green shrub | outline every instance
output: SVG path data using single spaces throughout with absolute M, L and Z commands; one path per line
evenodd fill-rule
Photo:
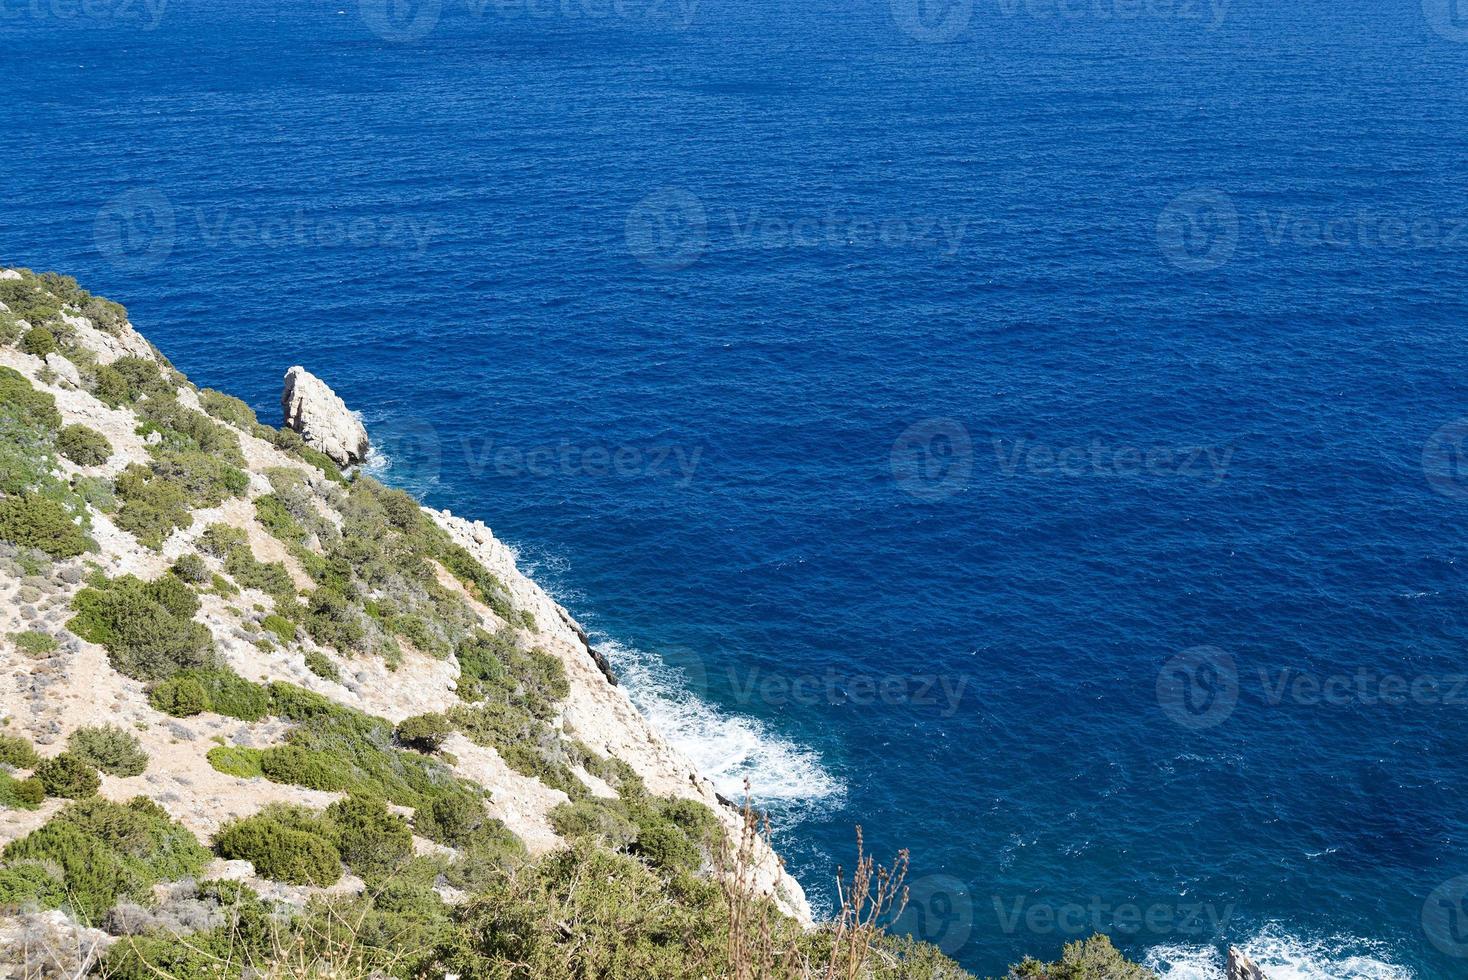
M 300 808 L 273 805 L 253 816 L 233 821 L 222 829 L 214 838 L 216 852 L 223 858 L 250 861 L 261 876 L 291 884 L 329 886 L 341 878 L 341 854 L 324 835 L 300 827 L 318 825 L 315 816 Z
M 326 680 L 339 683 L 341 679 L 338 667 L 329 657 L 319 651 L 307 650 L 304 655 L 304 660 L 307 667 L 312 673 Z
M 135 356 L 125 356 L 117 359 L 109 365 L 98 366 L 94 374 L 93 394 L 106 404 L 114 408 L 135 403 L 146 395 L 168 394 L 173 388 L 162 375 L 159 365 L 153 360 Z
M 40 763 L 40 757 L 29 741 L 19 736 L 7 735 L 0 734 L 0 764 L 26 770 L 34 769 Z
M 1156 973 L 1128 960 L 1116 950 L 1107 936 L 1098 934 L 1087 939 L 1068 943 L 1064 946 L 1061 960 L 1047 965 L 1029 957 L 1011 969 L 1011 976 L 1025 980 L 1156 980 Z
M 633 859 L 584 843 L 552 855 L 516 874 L 491 877 L 476 898 L 459 911 L 463 938 L 448 956 L 445 969 L 467 976 L 494 976 L 500 963 L 513 963 L 527 977 L 636 977 L 640 980 L 682 980 L 687 977 L 734 975 L 726 959 L 728 914 L 722 890 L 716 884 L 682 876 L 671 890 L 668 882 Z M 776 917 L 776 950 L 795 940 L 800 930 Z
M 146 681 L 166 679 L 181 670 L 214 665 L 217 658 L 209 628 L 191 619 L 198 608 L 198 598 L 177 576 L 165 575 L 149 583 L 127 574 L 99 586 L 82 589 L 72 601 L 77 614 L 68 624 L 68 629 L 85 640 L 106 646 L 113 667 L 128 677 Z
M 119 335 L 127 321 L 127 311 L 121 304 L 99 297 L 91 296 L 81 306 L 81 314 L 93 322 L 96 328 L 112 335 Z
M 86 466 L 99 465 L 106 462 L 113 454 L 113 447 L 103 434 L 84 425 L 74 424 L 65 427 L 57 434 L 57 450 L 64 456 L 79 465 Z
M 94 795 L 100 787 L 100 779 L 95 768 L 71 753 L 64 752 L 54 757 L 44 760 L 37 766 L 34 775 L 40 781 L 48 796 L 79 799 Z
M 59 351 L 59 345 L 54 333 L 49 329 L 43 326 L 37 326 L 28 331 L 21 340 L 21 349 L 27 353 L 44 358 L 47 354 Z
M 45 788 L 37 778 L 17 779 L 0 767 L 0 809 L 16 809 L 35 810 L 45 798 Z
M 2 855 L 10 866 L 27 861 L 58 867 L 64 884 L 66 901 L 83 921 L 98 922 L 121 896 L 150 902 L 152 885 L 198 874 L 210 857 L 188 830 L 170 820 L 163 808 L 141 796 L 124 805 L 94 797 L 70 804 L 39 829 L 6 847 Z
M 553 827 L 557 833 L 568 840 L 589 839 L 600 842 L 614 849 L 626 849 L 637 839 L 638 828 L 627 814 L 625 806 L 619 801 L 586 798 L 561 804 L 551 810 L 549 816 Z
M 320 587 L 312 593 L 305 623 L 306 630 L 319 645 L 334 647 L 344 652 L 352 652 L 360 649 L 366 633 L 359 611 L 340 593 L 328 587 Z
M 30 908 L 56 908 L 65 900 L 64 886 L 46 865 L 29 861 L 0 866 L 0 915 Z
M 30 657 L 42 657 L 55 652 L 58 648 L 58 644 L 54 637 L 42 632 L 34 630 L 29 630 L 12 634 L 11 639 L 17 649 Z
M 209 750 L 206 757 L 212 767 L 221 772 L 243 778 L 251 778 L 264 775 L 261 765 L 261 754 L 259 750 L 243 747 L 219 746 Z
M 26 495 L 0 498 L 0 539 L 25 547 L 36 548 L 57 559 L 70 558 L 82 554 L 92 543 L 83 528 L 78 524 L 72 511 L 60 501 L 49 496 Z
M 436 752 L 453 730 L 448 718 L 439 713 L 426 713 L 404 719 L 397 727 L 397 738 L 400 743 L 411 748 L 428 753 Z
M 344 862 L 361 875 L 384 874 L 408 859 L 413 853 L 412 834 L 405 820 L 387 809 L 386 803 L 379 797 L 353 795 L 332 804 L 325 810 L 325 819 L 331 841 L 337 848 Z
M 114 481 L 104 476 L 78 476 L 73 478 L 73 490 L 88 505 L 105 514 L 113 514 L 119 509 L 119 503 L 116 497 Z
M 258 721 L 269 711 L 269 696 L 266 688 L 242 678 L 227 668 L 185 670 L 154 686 L 150 693 L 150 701 L 156 709 L 175 716 L 182 717 L 209 711 L 247 721 Z
M 416 811 L 414 817 L 414 827 L 420 835 L 450 847 L 458 847 L 472 839 L 474 834 L 490 819 L 481 796 L 467 792 L 457 792 L 442 795 Z
M 213 417 L 236 427 L 246 432 L 253 433 L 259 425 L 255 412 L 243 401 L 237 398 L 215 390 L 206 388 L 199 391 L 198 396 L 204 411 Z
M 204 560 L 198 554 L 190 552 L 182 555 L 173 563 L 172 570 L 181 580 L 196 585 L 203 585 L 209 582 L 211 578 L 211 572 Z
M 264 717 L 269 709 L 269 692 L 264 686 L 249 681 L 226 669 L 185 671 L 181 676 L 197 680 L 205 691 L 208 703 L 207 710 L 246 721 L 257 721 Z
M 209 709 L 209 699 L 203 687 L 196 679 L 184 676 L 166 680 L 154 686 L 149 694 L 150 704 L 157 710 L 176 717 L 186 717 L 198 714 Z
M 61 427 L 62 418 L 55 405 L 54 397 L 48 393 L 36 390 L 28 379 L 14 368 L 0 367 L 0 405 L 24 425 L 43 430 L 55 430 Z
M 144 545 L 158 550 L 169 535 L 177 528 L 187 528 L 193 523 L 189 498 L 183 487 L 172 481 L 157 478 L 150 468 L 139 463 L 130 463 L 114 482 L 114 491 L 121 504 L 114 521 L 120 528 L 133 534 Z
M 149 758 L 134 735 L 117 726 L 109 725 L 81 728 L 72 733 L 68 742 L 69 752 L 82 761 L 108 774 L 120 777 L 129 777 L 139 775 L 147 769 Z

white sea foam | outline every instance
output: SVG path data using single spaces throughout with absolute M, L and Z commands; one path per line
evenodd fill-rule
M 1321 940 L 1309 940 L 1290 934 L 1276 925 L 1269 925 L 1251 938 L 1235 944 L 1251 957 L 1271 980 L 1414 980 L 1414 971 L 1389 961 L 1389 954 L 1379 943 L 1355 938 L 1337 937 Z M 1219 980 L 1225 968 L 1225 953 L 1214 946 L 1169 945 L 1151 948 L 1144 959 L 1144 965 L 1157 972 L 1163 980 Z
M 840 804 L 845 785 L 824 766 L 817 752 L 775 732 L 759 719 L 722 710 L 697 693 L 703 681 L 697 663 L 671 664 L 657 656 L 599 636 L 594 643 L 606 652 L 635 704 L 661 733 L 729 798 L 742 800 L 746 778 L 756 805 L 773 811 L 783 830 L 813 811 Z

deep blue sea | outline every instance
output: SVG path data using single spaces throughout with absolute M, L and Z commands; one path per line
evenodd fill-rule
M 1468 976 L 1468 454 L 1468 1 L 1451 0 L 337 0 L 327 4 L 159 0 L 0 0 L 1 262 L 65 271 L 130 308 L 135 323 L 198 383 L 239 393 L 275 422 L 282 372 L 304 363 L 363 413 L 380 448 L 373 470 L 432 504 L 487 521 L 607 647 L 640 703 L 731 794 L 748 777 L 799 880 L 829 910 L 836 864 L 851 867 L 856 823 L 878 856 L 911 849 L 913 900 L 902 924 L 983 974 L 1099 929 L 1173 979 L 1208 976 L 1229 941 L 1255 951 L 1275 980 Z

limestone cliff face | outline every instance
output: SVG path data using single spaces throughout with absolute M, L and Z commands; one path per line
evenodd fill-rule
M 224 823 L 278 801 L 322 808 L 344 794 L 221 771 L 207 757 L 214 747 L 262 749 L 282 744 L 292 724 L 272 714 L 251 722 L 209 710 L 175 718 L 150 703 L 150 684 L 118 671 L 108 649 L 68 630 L 77 593 L 101 576 L 158 580 L 183 559 L 203 563 L 194 622 L 206 627 L 222 666 L 252 683 L 286 682 L 393 723 L 426 712 L 445 712 L 460 706 L 460 664 L 451 650 L 421 650 L 410 637 L 394 644 L 395 658 L 348 653 L 320 643 L 303 627 L 283 636 L 266 621 L 286 601 L 308 607 L 325 541 L 341 533 L 348 491 L 254 419 L 242 404 L 188 384 L 128 322 L 104 328 L 65 304 L 56 325 L 66 337 L 61 350 L 37 354 L 0 343 L 0 374 L 11 369 L 54 402 L 63 426 L 83 425 L 104 436 L 111 451 L 101 461 L 54 457 L 53 482 L 86 499 L 83 521 L 90 548 L 77 556 L 36 563 L 22 549 L 0 542 L 0 716 L 8 721 L 3 733 L 28 739 L 45 759 L 61 753 L 77 728 L 108 722 L 135 734 L 149 760 L 140 776 L 101 775 L 101 796 L 119 801 L 148 796 L 206 844 Z M 478 628 L 514 636 L 519 647 L 547 652 L 562 664 L 570 692 L 554 706 L 553 735 L 630 766 L 651 793 L 705 803 L 733 835 L 741 819 L 717 798 L 712 785 L 655 730 L 603 671 L 571 616 L 517 568 L 514 554 L 484 523 L 425 508 L 428 518 L 505 589 L 498 606 L 443 566 L 433 566 L 443 594 L 457 595 Z M 157 464 L 158 422 L 143 415 L 147 401 L 100 397 L 106 386 L 145 375 L 153 397 L 226 427 L 239 446 L 242 477 L 219 502 L 192 508 L 150 542 L 112 497 L 114 482 Z M 508 763 L 496 748 L 456 733 L 442 747 L 454 774 L 488 789 L 487 810 L 520 838 L 532 856 L 565 846 L 549 816 L 569 795 Z M 320 380 L 296 366 L 286 375 L 286 420 L 314 446 L 343 464 L 362 460 L 369 444 L 360 421 Z M 807 923 L 810 910 L 798 883 L 782 874 L 775 854 L 760 844 L 758 886 Z M 268 897 L 302 904 L 316 889 L 265 880 L 246 862 L 217 862 L 207 873 L 244 880 Z M 45 824 L 67 801 L 49 797 L 35 809 L 0 807 L 0 847 Z M 293 539 L 263 524 L 283 486 L 293 487 L 292 507 L 314 531 Z M 0 948 L 29 931 L 60 929 L 55 913 L 0 922 Z M 246 567 L 277 565 L 290 580 L 270 593 L 240 574 L 235 558 Z M 237 529 L 249 553 L 223 559 L 204 542 L 221 529 Z M 571 771 L 592 798 L 617 795 L 608 783 L 577 763 Z M 22 633 L 49 636 L 48 644 L 26 647 L 10 639 Z M 73 938 L 105 946 L 106 937 L 78 927 Z M 348 873 L 333 889 L 350 891 L 363 885 Z M 420 854 L 443 846 L 415 837 Z

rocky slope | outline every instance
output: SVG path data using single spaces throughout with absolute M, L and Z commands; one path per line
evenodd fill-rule
M 192 877 L 242 881 L 267 898 L 303 906 L 315 895 L 363 890 L 356 865 L 328 885 L 279 881 L 246 860 L 218 857 L 220 831 L 275 804 L 298 804 L 319 812 L 366 785 L 412 826 L 412 851 L 454 862 L 470 844 L 422 816 L 447 794 L 484 791 L 483 810 L 533 858 L 569 846 L 572 805 L 620 827 L 626 813 L 675 814 L 653 829 L 705 846 L 666 800 L 697 802 L 733 840 L 743 821 L 641 715 L 604 671 L 573 618 L 516 567 L 514 553 L 483 523 L 431 510 L 407 514 L 402 496 L 362 480 L 343 481 L 331 462 L 354 463 L 366 453 L 367 433 L 323 383 L 294 367 L 283 399 L 289 424 L 306 438 L 259 423 L 241 402 L 191 385 L 128 323 L 121 308 L 89 296 L 68 280 L 3 269 L 0 279 L 0 628 L 0 732 L 19 748 L 0 770 L 0 846 L 10 845 L 0 871 L 0 957 L 0 976 L 31 974 L 47 956 L 75 969 L 116 940 L 121 904 L 83 927 L 73 901 L 23 901 L 15 856 L 72 803 L 58 756 L 100 758 L 79 749 L 78 731 L 115 725 L 147 755 L 142 769 L 114 764 L 98 773 L 98 796 L 120 803 L 144 796 L 216 854 Z M 803 893 L 760 843 L 755 885 L 799 921 L 810 922 Z M 302 739 L 319 717 L 397 736 L 370 749 Z M 414 750 L 402 722 L 424 714 L 443 729 Z M 646 859 L 654 832 L 646 821 L 627 831 L 627 846 Z M 441 875 L 434 888 L 451 903 L 464 895 Z M 52 863 L 42 889 L 72 876 Z M 154 898 L 175 886 L 157 881 Z

